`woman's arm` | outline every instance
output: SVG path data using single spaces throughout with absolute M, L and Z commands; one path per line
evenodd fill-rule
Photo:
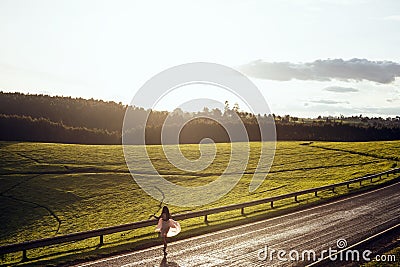
M 149 218 L 149 219 L 153 217 L 154 218 L 157 220 L 158 220 L 162 217 L 161 216 L 151 215 Z

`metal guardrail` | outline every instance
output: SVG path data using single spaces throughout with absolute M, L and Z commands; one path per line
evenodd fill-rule
M 60 244 L 69 242 L 82 240 L 95 237 L 99 237 L 99 245 L 103 245 L 104 241 L 104 235 L 127 231 L 136 229 L 155 225 L 157 221 L 153 219 L 126 224 L 82 232 L 75 233 L 36 240 L 19 243 L 0 246 L 0 255 L 22 251 L 23 253 L 22 261 L 27 260 L 26 250 Z M 244 210 L 245 208 L 267 203 L 270 203 L 272 209 L 276 201 L 290 198 L 294 198 L 294 201 L 298 202 L 298 196 L 314 193 L 316 197 L 319 191 L 330 190 L 334 191 L 336 187 L 345 186 L 349 189 L 350 184 L 359 183 L 361 186 L 363 181 L 368 180 L 372 180 L 375 178 L 381 178 L 385 175 L 400 173 L 400 168 L 396 168 L 385 172 L 369 175 L 343 182 L 304 190 L 287 194 L 248 202 L 220 207 L 205 210 L 173 215 L 174 220 L 182 220 L 204 216 L 204 220 L 206 223 L 209 215 L 239 209 L 241 210 L 241 214 L 244 214 Z

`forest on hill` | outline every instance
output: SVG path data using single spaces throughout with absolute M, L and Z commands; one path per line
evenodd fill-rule
M 0 141 L 26 141 L 49 142 L 95 144 L 120 144 L 121 140 L 123 121 L 127 107 L 135 117 L 142 118 L 148 116 L 147 125 L 133 124 L 125 134 L 133 134 L 146 128 L 146 144 L 161 144 L 161 127 L 169 115 L 171 122 L 168 126 L 172 132 L 183 122 L 195 116 L 202 115 L 209 118 L 201 118 L 193 119 L 183 127 L 179 137 L 179 143 L 197 143 L 204 138 L 210 138 L 217 142 L 230 142 L 229 136 L 224 128 L 214 120 L 219 120 L 225 123 L 238 124 L 239 122 L 232 120 L 234 114 L 238 115 L 246 130 L 250 141 L 260 141 L 261 139 L 258 123 L 267 123 L 274 119 L 275 122 L 278 140 L 323 141 L 362 141 L 385 140 L 400 140 L 400 117 L 390 118 L 370 118 L 361 116 L 347 117 L 319 117 L 315 119 L 308 119 L 293 117 L 289 115 L 281 116 L 273 114 L 253 114 L 241 111 L 236 104 L 231 108 L 227 102 L 224 110 L 204 108 L 202 112 L 194 113 L 184 112 L 179 109 L 172 112 L 162 111 L 146 110 L 140 107 L 133 107 L 110 101 L 43 95 L 33 95 L 29 94 L 0 92 L 0 124 L 1 128 Z

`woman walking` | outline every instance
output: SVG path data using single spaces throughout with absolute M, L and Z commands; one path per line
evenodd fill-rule
M 163 251 L 164 251 L 164 255 L 166 255 L 167 241 L 167 237 L 171 237 L 177 235 L 181 230 L 180 224 L 172 219 L 169 210 L 167 206 L 164 206 L 161 214 L 159 218 L 158 216 L 158 223 L 156 228 L 156 232 L 160 232 L 160 234 L 162 238 L 164 246 Z

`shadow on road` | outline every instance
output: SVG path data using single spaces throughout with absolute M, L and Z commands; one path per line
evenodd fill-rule
M 167 258 L 168 257 L 164 256 L 160 264 L 160 267 L 179 267 L 179 265 L 177 263 L 173 262 L 171 262 L 167 261 Z

